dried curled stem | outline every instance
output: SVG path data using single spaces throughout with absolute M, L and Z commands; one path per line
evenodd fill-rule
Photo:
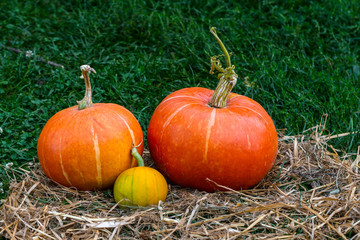
M 92 106 L 92 98 L 91 85 L 89 75 L 90 72 L 96 73 L 96 71 L 88 65 L 82 65 L 80 68 L 82 72 L 83 77 L 85 81 L 85 83 L 86 89 L 84 98 L 82 100 L 77 102 L 79 104 L 78 109 L 81 110 L 88 108 Z

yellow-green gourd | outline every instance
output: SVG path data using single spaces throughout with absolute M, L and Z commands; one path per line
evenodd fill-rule
M 168 192 L 168 188 L 167 183 L 165 179 L 161 173 L 154 169 L 149 167 L 144 166 L 144 162 L 142 158 L 134 146 L 131 151 L 131 152 L 138 162 L 138 167 L 134 167 L 126 170 L 119 175 L 116 180 L 114 186 L 113 192 L 115 201 L 121 206 L 141 206 L 143 207 L 151 205 L 157 205 L 160 200 L 164 202 L 166 198 Z

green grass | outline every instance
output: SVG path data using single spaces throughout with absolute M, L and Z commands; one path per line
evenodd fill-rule
M 127 107 L 138 119 L 145 133 L 152 113 L 161 100 L 173 91 L 186 87 L 199 86 L 214 89 L 217 83 L 216 77 L 209 75 L 209 57 L 221 53 L 217 43 L 209 31 L 210 26 L 215 26 L 220 37 L 233 54 L 232 61 L 239 76 L 238 83 L 233 91 L 254 98 L 268 111 L 278 129 L 286 129 L 288 135 L 299 134 L 304 130 L 318 124 L 324 112 L 329 114 L 327 127 L 332 134 L 359 130 L 360 50 L 360 4 L 355 0 L 305 1 L 300 0 L 282 1 L 241 1 L 242 3 L 220 3 L 216 1 L 104 1 L 100 4 L 95 1 L 18 1 L 2 0 L 0 4 L 0 44 L 24 50 L 32 50 L 35 56 L 31 58 L 0 48 L 0 126 L 3 131 L 0 137 L 0 176 L 6 191 L 9 180 L 5 170 L 5 163 L 14 162 L 14 169 L 36 157 L 36 145 L 39 134 L 46 121 L 58 111 L 73 105 L 84 96 L 84 84 L 80 77 L 79 65 L 90 64 L 99 73 L 91 76 L 94 93 L 93 102 L 113 102 Z M 360 139 L 358 134 L 331 141 L 334 146 L 349 152 L 356 152 Z M 65 70 L 37 61 L 35 55 L 65 65 Z M 247 87 L 243 81 L 246 76 L 256 87 Z M 1 192 L 0 198 L 6 197 Z

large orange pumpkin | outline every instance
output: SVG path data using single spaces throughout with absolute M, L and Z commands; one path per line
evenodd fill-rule
M 230 92 L 238 79 L 231 64 L 229 54 L 212 27 L 211 31 L 219 43 L 227 59 L 227 68 L 223 69 L 217 57 L 212 58 L 212 68 L 210 74 L 215 69 L 220 71 L 219 77 L 220 81 L 215 91 L 198 87 L 181 89 L 167 96 L 156 109 L 150 121 L 148 132 L 148 143 L 151 154 L 159 170 L 174 183 L 184 187 L 190 187 L 211 192 L 217 189 L 222 190 L 229 188 L 237 190 L 250 188 L 257 184 L 266 175 L 273 165 L 277 154 L 278 146 L 277 132 L 271 118 L 259 103 L 247 97 Z
M 37 148 L 39 160 L 42 168 L 47 176 L 56 182 L 69 187 L 75 187 L 80 190 L 86 190 L 105 189 L 111 187 L 120 173 L 129 168 L 137 165 L 136 159 L 133 158 L 130 152 L 133 143 L 140 144 L 138 150 L 141 154 L 143 150 L 143 135 L 142 130 L 138 122 L 131 112 L 119 105 L 110 103 L 100 103 L 92 104 L 89 71 L 95 71 L 86 64 L 81 67 L 86 86 L 86 91 L 84 99 L 78 102 L 79 105 L 62 110 L 49 119 L 39 136 Z

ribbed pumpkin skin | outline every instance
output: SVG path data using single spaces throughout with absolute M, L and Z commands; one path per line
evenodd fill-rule
M 272 120 L 263 108 L 253 99 L 230 92 L 226 108 L 212 108 L 207 105 L 214 91 L 203 88 L 196 87 L 182 89 L 171 94 L 164 99 L 156 109 L 151 119 L 148 130 L 148 141 L 150 152 L 159 170 L 174 183 L 184 187 L 190 187 L 211 192 L 216 189 L 225 190 L 206 180 L 208 178 L 216 183 L 236 190 L 245 189 L 252 187 L 262 180 L 274 164 L 278 148 L 278 139 L 276 130 Z
M 127 170 L 120 174 L 116 180 L 114 186 L 114 198 L 116 202 L 122 201 L 118 205 L 139 206 L 157 205 L 160 200 L 164 202 L 166 198 L 168 191 L 167 183 L 164 177 L 156 170 L 152 168 L 148 167 L 134 167 Z
M 70 187 L 75 187 L 80 190 L 90 190 L 110 188 L 114 183 L 118 175 L 125 170 L 129 168 L 137 165 L 137 161 L 132 156 L 130 152 L 133 141 L 135 145 L 142 143 L 137 149 L 141 155 L 143 148 L 143 132 L 138 122 L 131 112 L 119 105 L 108 103 L 96 103 L 90 107 L 79 111 L 77 105 L 63 110 L 54 115 L 45 125 L 39 137 L 38 141 L 37 150 L 40 163 L 46 175 L 57 183 Z

